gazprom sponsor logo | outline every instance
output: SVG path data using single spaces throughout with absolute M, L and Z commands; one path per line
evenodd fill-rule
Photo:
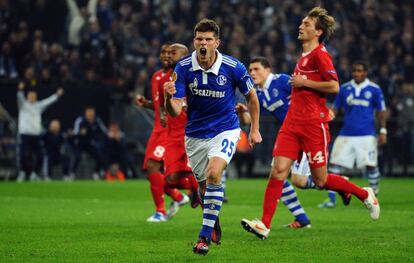
M 193 88 L 195 89 L 191 89 L 192 94 L 198 96 L 208 97 L 217 98 L 221 98 L 225 97 L 225 91 L 217 91 L 206 89 L 201 89 Z
M 193 82 L 188 85 L 188 87 L 193 95 L 205 97 L 220 98 L 226 97 L 225 96 L 225 91 L 218 91 L 206 89 L 198 89 L 198 82 L 196 78 L 195 78 Z
M 266 102 L 264 102 L 262 106 L 268 110 L 268 111 L 272 112 L 276 110 L 278 108 L 284 105 L 284 102 L 280 99 L 275 102 L 269 105 L 268 106 Z
M 355 99 L 352 94 L 350 95 L 346 98 L 346 100 L 347 104 L 351 106 L 353 105 L 358 106 L 369 107 L 369 101 L 360 99 Z

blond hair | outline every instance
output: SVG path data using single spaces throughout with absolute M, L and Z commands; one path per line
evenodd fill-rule
M 334 33 L 335 27 L 335 21 L 334 17 L 330 16 L 327 11 L 326 9 L 319 7 L 314 7 L 313 9 L 308 12 L 307 16 L 316 19 L 315 26 L 316 30 L 322 30 L 323 32 L 321 36 L 319 38 L 319 43 L 323 42 L 324 40 L 328 40 L 333 33 Z

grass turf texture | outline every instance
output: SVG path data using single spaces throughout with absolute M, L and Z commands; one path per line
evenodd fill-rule
M 230 202 L 224 205 L 220 214 L 223 233 L 222 246 L 211 245 L 209 254 L 205 257 L 193 254 L 191 250 L 201 225 L 201 208 L 192 209 L 188 206 L 182 208 L 173 220 L 163 223 L 147 223 L 145 219 L 153 213 L 153 205 L 149 190 L 148 182 L 144 180 L 121 183 L 85 182 L 65 183 L 61 182 L 45 183 L 0 183 L 0 262 L 201 262 L 386 262 L 414 262 L 414 179 L 387 179 L 382 181 L 380 194 L 381 214 L 379 221 L 371 221 L 368 212 L 354 196 L 350 207 L 343 207 L 338 197 L 338 208 L 322 210 L 316 207 L 326 196 L 326 191 L 298 190 L 301 201 L 312 221 L 312 229 L 285 229 L 280 226 L 291 222 L 293 218 L 283 204 L 279 205 L 268 240 L 262 241 L 242 229 L 239 221 L 244 217 L 250 219 L 260 216 L 266 180 L 229 180 L 227 184 Z M 364 185 L 367 181 L 355 180 L 359 185 Z

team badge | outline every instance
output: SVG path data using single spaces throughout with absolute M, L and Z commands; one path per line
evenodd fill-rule
M 364 96 L 366 99 L 370 99 L 372 97 L 372 93 L 370 91 L 366 91 L 364 94 Z
M 273 88 L 272 93 L 274 97 L 278 97 L 279 93 L 280 92 L 276 89 L 274 89 Z
M 223 75 L 219 75 L 216 80 L 217 84 L 221 86 L 225 85 L 227 81 L 227 78 Z
M 308 58 L 305 58 L 302 63 L 302 67 L 305 67 L 307 64 L 309 60 Z

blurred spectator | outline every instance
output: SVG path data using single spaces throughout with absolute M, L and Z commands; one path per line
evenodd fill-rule
M 115 163 L 112 163 L 109 168 L 109 169 L 105 174 L 105 180 L 109 182 L 112 181 L 121 181 L 121 182 L 125 181 L 125 177 L 124 173 L 120 169 L 119 164 Z
M 95 161 L 95 171 L 93 175 L 93 179 L 96 180 L 103 178 L 106 167 L 106 160 L 104 151 L 107 138 L 107 129 L 101 119 L 96 116 L 95 108 L 91 107 L 87 107 L 84 112 L 84 115 L 77 118 L 74 125 L 74 135 L 76 138 L 72 149 L 74 160 L 71 162 L 70 173 L 73 177 L 77 170 L 81 158 L 81 154 L 84 152 L 88 153 Z
M 70 13 L 70 20 L 68 32 L 68 42 L 70 45 L 77 46 L 81 43 L 80 31 L 86 22 L 91 22 L 96 21 L 96 9 L 98 0 L 89 0 L 87 7 L 78 7 L 78 6 L 75 0 L 66 0 Z
M 126 145 L 124 141 L 124 136 L 117 123 L 111 123 L 109 127 L 108 134 L 108 139 L 107 148 L 109 168 L 105 175 L 106 180 L 116 180 L 124 181 L 125 177 L 125 173 L 132 177 L 132 172 L 129 166 L 129 160 L 128 153 Z
M 10 44 L 9 42 L 5 41 L 2 45 L 0 56 L 0 78 L 7 78 L 14 79 L 18 77 L 18 75 L 16 63 L 15 59 L 11 53 L 11 49 Z
M 399 151 L 401 152 L 402 160 L 404 166 L 405 174 L 407 174 L 407 165 L 413 161 L 412 157 L 414 129 L 414 83 L 409 83 L 407 82 L 402 84 L 401 94 L 398 98 L 396 102 L 396 109 L 398 113 L 397 123 L 399 127 L 397 131 L 397 135 L 403 143 L 398 145 L 400 146 Z
M 63 89 L 58 89 L 55 94 L 41 101 L 37 101 L 37 91 L 28 91 L 26 99 L 24 96 L 25 83 L 20 82 L 18 86 L 17 98 L 19 110 L 18 131 L 19 139 L 18 158 L 17 166 L 19 170 L 17 181 L 21 182 L 25 180 L 27 174 L 30 174 L 30 180 L 37 180 L 42 164 L 42 146 L 41 135 L 42 131 L 41 116 L 48 106 L 57 101 L 59 97 L 63 95 Z
M 57 164 L 61 164 L 64 178 L 68 178 L 69 172 L 69 158 L 65 151 L 65 139 L 63 134 L 61 130 L 61 125 L 59 120 L 55 119 L 49 123 L 48 130 L 44 134 L 42 139 L 43 141 L 44 156 L 43 161 L 43 176 L 45 181 L 49 181 L 53 179 L 57 179 L 53 176 L 53 167 L 57 165 Z

